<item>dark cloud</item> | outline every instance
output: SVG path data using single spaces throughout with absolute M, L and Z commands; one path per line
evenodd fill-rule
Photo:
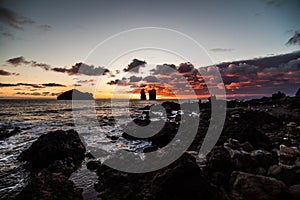
M 0 6 L 0 22 L 10 27 L 15 29 L 22 30 L 24 29 L 24 25 L 28 25 L 29 24 L 37 26 L 35 27 L 42 29 L 40 30 L 48 31 L 52 28 L 51 27 L 50 25 L 42 24 L 44 25 L 39 24 L 35 21 L 19 14 L 8 8 L 7 8 Z
M 118 79 L 112 80 L 109 82 L 106 83 L 109 85 L 115 85 L 124 86 L 128 86 L 128 83 L 126 78 L 124 78 L 126 77 L 122 78 L 122 80 Z
M 58 67 L 52 68 L 49 64 L 41 63 L 31 60 L 32 61 L 26 60 L 23 56 L 19 56 L 19 57 L 8 59 L 6 62 L 9 64 L 16 66 L 25 65 L 29 65 L 33 67 L 39 67 L 47 71 L 51 70 L 52 71 L 63 73 L 67 73 L 69 75 L 86 75 L 90 76 L 105 75 L 110 72 L 109 70 L 103 67 L 94 67 L 93 65 L 89 65 L 81 62 L 77 63 L 69 68 L 65 67 Z
M 129 72 L 138 73 L 141 66 L 142 68 L 146 63 L 146 61 L 139 60 L 137 59 L 133 59 L 133 60 L 127 67 L 122 70 L 125 72 Z
M 0 21 L 5 24 L 11 27 L 16 29 L 23 30 L 23 25 L 28 24 L 35 24 L 36 22 L 26 17 L 22 16 L 7 8 L 1 7 L 0 8 Z
M 22 86 L 26 86 L 34 88 L 38 88 L 53 87 L 65 87 L 65 85 L 54 83 L 48 83 L 40 84 L 24 83 L 0 83 L 0 87 L 7 87 Z
M 1 35 L 8 38 L 13 39 L 13 40 L 17 38 L 11 33 L 7 31 L 0 30 L 1 31 Z
M 121 81 L 118 79 L 114 80 L 110 80 L 112 81 L 106 83 L 109 85 L 115 85 L 119 82 Z
M 31 62 L 27 61 L 26 60 L 23 56 L 19 56 L 19 57 L 12 58 L 7 60 L 6 62 L 15 66 L 18 66 L 22 64 L 31 64 L 29 63 Z
M 33 67 L 39 67 L 43 69 L 49 71 L 47 70 L 51 69 L 51 66 L 47 64 L 43 63 L 39 63 L 36 61 L 30 61 L 26 60 L 23 56 L 19 56 L 19 57 L 8 59 L 6 62 L 9 64 L 16 66 L 25 65 L 29 65 Z
M 17 86 L 17 84 L 5 83 L 0 83 L 0 87 L 8 87 Z
M 14 94 L 21 95 L 27 95 L 38 96 L 42 96 L 40 95 L 47 96 L 42 94 L 43 93 L 35 92 L 31 93 L 23 92 L 18 92 Z
M 0 69 L 0 75 L 5 76 L 9 76 L 13 75 L 17 76 L 20 74 L 18 73 L 13 73 L 3 70 Z
M 184 73 L 191 72 L 194 68 L 194 67 L 191 63 L 187 62 L 188 63 L 180 63 L 178 67 L 178 72 L 180 73 Z
M 292 37 L 287 41 L 286 45 L 300 45 L 300 32 L 296 31 Z
M 286 0 L 265 0 L 265 3 L 269 6 L 278 6 L 278 7 L 283 5 L 284 4 Z
M 52 30 L 52 27 L 49 25 L 38 25 L 38 28 L 42 29 L 40 30 L 48 31 Z
M 151 73 L 154 75 L 160 74 L 161 75 L 170 75 L 172 73 L 176 72 L 176 66 L 173 64 L 164 64 L 162 65 L 157 65 L 156 68 L 151 70 Z
M 46 84 L 42 84 L 42 86 L 49 87 L 66 87 L 66 85 L 64 85 L 56 83 L 44 83 Z
M 142 80 L 142 77 L 132 76 L 130 77 L 129 78 L 129 82 L 138 82 Z
M 210 49 L 210 51 L 215 52 L 227 52 L 234 51 L 234 49 L 228 48 L 214 48 Z
M 226 62 L 215 65 L 220 68 L 226 68 L 231 64 L 239 65 L 241 63 L 245 63 L 245 64 L 257 66 L 262 68 L 271 67 L 277 67 L 281 64 L 286 63 L 292 60 L 296 59 L 300 57 L 300 51 L 296 51 L 288 54 L 284 54 L 266 57 L 250 59 L 248 60 L 242 60 L 231 62 Z
M 154 76 L 147 76 L 143 78 L 143 81 L 145 81 L 149 83 L 158 83 L 159 82 L 157 78 Z
M 77 63 L 70 68 L 53 68 L 50 70 L 57 72 L 66 73 L 69 75 L 86 75 L 91 76 L 104 75 L 110 72 L 109 70 L 103 67 L 95 67 L 92 65 L 88 65 L 84 63 L 80 62 L 81 63 Z
M 94 79 L 91 79 L 87 80 L 78 80 L 77 83 L 81 84 L 92 83 L 96 81 Z
M 225 85 L 232 83 L 232 82 L 237 83 L 239 82 L 239 77 L 237 76 L 228 76 L 224 75 L 222 78 Z

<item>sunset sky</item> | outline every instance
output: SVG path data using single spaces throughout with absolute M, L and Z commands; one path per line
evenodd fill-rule
M 176 96 L 191 98 L 194 94 L 199 98 L 205 98 L 209 95 L 206 84 L 218 89 L 225 89 L 228 98 L 249 98 L 269 95 L 280 90 L 292 96 L 300 86 L 300 11 L 300 0 L 261 0 L 245 1 L 237 0 L 223 1 L 219 0 L 201 1 L 115 1 L 89 0 L 85 1 L 69 0 L 42 0 L 36 1 L 0 0 L 0 98 L 56 98 L 57 94 L 74 87 L 82 91 L 92 92 L 96 98 L 138 98 L 140 89 L 157 88 L 159 98 L 172 98 Z M 219 69 L 224 85 L 217 83 L 213 73 L 216 67 Z

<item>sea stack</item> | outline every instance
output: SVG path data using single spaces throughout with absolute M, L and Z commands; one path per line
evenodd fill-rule
M 69 90 L 57 96 L 57 100 L 94 100 L 93 95 L 90 93 L 86 93 L 88 92 L 84 93 L 79 91 L 80 90 L 73 89 L 71 90 Z
M 141 97 L 140 95 L 140 100 L 146 100 L 146 96 L 145 91 L 143 88 L 140 93 Z
M 149 100 L 156 100 L 156 90 L 155 89 L 151 89 L 149 92 Z

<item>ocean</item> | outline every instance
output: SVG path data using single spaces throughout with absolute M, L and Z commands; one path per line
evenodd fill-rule
M 15 195 L 19 191 L 23 188 L 29 175 L 28 171 L 24 169 L 23 163 L 19 162 L 17 158 L 20 153 L 31 145 L 40 135 L 56 130 L 65 130 L 74 129 L 74 124 L 72 108 L 72 101 L 64 101 L 36 99 L 32 100 L 0 100 L 0 128 L 5 129 L 10 131 L 15 129 L 16 133 L 9 137 L 0 140 L 0 198 L 9 199 Z M 128 141 L 121 137 L 122 129 L 112 122 L 113 117 L 117 116 L 121 119 L 125 119 L 121 123 L 128 123 L 131 118 L 124 115 L 123 109 L 129 107 L 130 114 L 133 117 L 141 114 L 143 110 L 139 109 L 156 102 L 144 101 L 132 101 L 129 103 L 121 100 L 113 102 L 115 108 L 112 114 L 110 100 L 96 100 L 95 105 L 99 126 L 91 127 L 83 126 L 79 128 L 77 123 L 75 127 L 86 133 L 84 137 L 85 141 L 90 145 L 99 147 L 108 152 L 114 151 L 118 149 L 125 149 L 129 151 L 140 151 L 144 148 L 151 145 L 149 142 L 141 141 Z M 86 169 L 84 162 L 81 168 L 70 177 L 79 187 L 84 188 L 83 196 L 87 199 L 96 199 L 96 194 L 93 189 L 93 184 L 98 180 L 95 174 Z M 162 118 L 162 113 L 156 112 L 157 118 Z M 111 136 L 118 136 L 117 140 L 112 141 Z M 81 108 L 75 108 L 85 110 L 84 106 Z

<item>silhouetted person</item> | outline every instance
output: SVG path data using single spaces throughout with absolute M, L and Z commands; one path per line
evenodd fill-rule
M 149 91 L 149 100 L 156 100 L 156 91 L 157 90 L 153 89 Z
M 140 97 L 141 100 L 146 100 L 146 95 L 144 89 L 142 89 L 140 93 L 141 96 Z

